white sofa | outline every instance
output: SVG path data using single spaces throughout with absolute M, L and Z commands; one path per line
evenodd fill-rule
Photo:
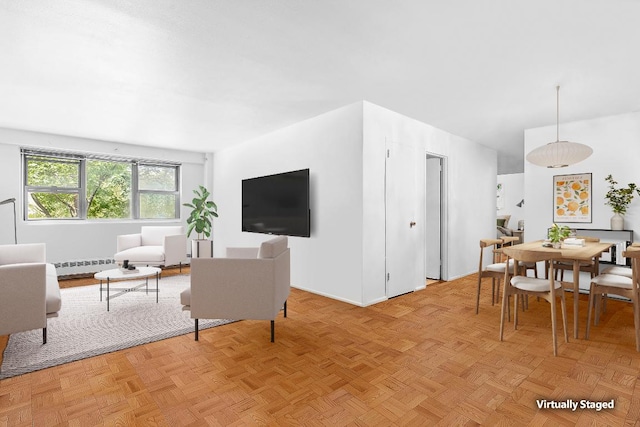
M 45 244 L 32 244 L 0 245 L 0 335 L 4 335 L 41 328 L 43 329 L 43 343 L 46 343 L 47 318 L 57 316 L 61 306 L 61 295 L 54 264 L 46 263 Z
M 187 259 L 186 238 L 183 226 L 142 226 L 140 233 L 121 235 L 117 236 L 117 245 L 114 260 L 119 264 L 126 260 L 133 264 L 160 266 L 180 265 Z
M 194 258 L 191 262 L 191 287 L 181 293 L 181 302 L 186 310 L 190 310 L 191 318 L 195 319 L 195 339 L 198 340 L 198 319 L 271 320 L 271 342 L 274 341 L 275 319 L 282 308 L 286 317 L 286 302 L 290 292 L 290 252 L 287 237 L 281 236 L 262 243 L 260 248 L 227 248 L 227 258 Z

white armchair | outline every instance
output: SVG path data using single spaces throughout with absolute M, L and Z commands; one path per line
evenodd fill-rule
M 271 320 L 271 342 L 274 342 L 275 319 L 281 309 L 284 309 L 284 317 L 287 317 L 286 302 L 290 292 L 290 253 L 287 237 L 282 236 L 263 242 L 260 248 L 227 248 L 227 258 L 196 258 L 191 260 L 191 287 L 180 294 L 184 310 L 191 310 L 191 318 L 195 319 L 195 340 L 198 340 L 198 319 L 237 319 Z
M 16 245 L 0 245 L 0 335 L 4 335 L 42 328 L 43 332 L 43 343 L 47 342 L 47 318 L 57 316 L 61 306 L 61 296 L 55 268 L 53 264 L 46 263 L 45 244 L 20 244 Z
M 133 264 L 141 264 L 157 266 L 181 265 L 187 259 L 186 238 L 183 226 L 141 226 L 141 233 L 122 235 L 117 236 L 117 244 L 116 253 L 113 259 L 120 264 L 126 259 Z

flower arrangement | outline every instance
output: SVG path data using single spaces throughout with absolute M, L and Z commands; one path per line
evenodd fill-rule
M 558 224 L 554 223 L 549 230 L 548 235 L 549 240 L 554 243 L 558 243 L 569 236 L 571 231 L 568 226 L 559 226 Z
M 611 206 L 614 213 L 624 215 L 629 205 L 634 197 L 634 191 L 640 196 L 640 191 L 635 183 L 629 183 L 627 187 L 615 188 L 615 186 L 619 183 L 613 179 L 610 173 L 605 179 L 609 184 L 609 190 L 604 197 L 608 200 L 605 204 Z

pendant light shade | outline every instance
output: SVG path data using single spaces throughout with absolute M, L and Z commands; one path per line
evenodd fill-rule
M 527 161 L 536 165 L 549 168 L 557 168 L 566 167 L 584 160 L 590 156 L 593 152 L 592 148 L 584 144 L 559 140 L 559 86 L 557 86 L 557 137 L 555 142 L 552 142 L 532 150 L 526 157 Z

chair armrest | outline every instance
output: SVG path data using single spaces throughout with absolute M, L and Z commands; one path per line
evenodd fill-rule
M 259 252 L 259 248 L 255 247 L 245 248 L 247 247 L 230 247 L 226 249 L 226 258 L 247 259 L 253 259 L 257 258 Z
M 186 235 L 182 234 L 177 235 L 169 235 L 164 237 L 164 245 L 165 261 L 165 265 L 175 265 L 181 263 L 186 260 L 187 256 L 187 244 Z
M 141 246 L 141 236 L 140 232 L 135 234 L 119 235 L 117 237 L 117 242 L 116 253 L 135 247 Z
M 4 335 L 46 327 L 46 265 L 42 263 L 25 263 L 0 266 L 0 335 Z
M 44 243 L 31 243 L 33 244 L 1 245 L 0 246 L 0 265 L 6 265 L 24 263 L 46 263 L 46 249 Z

